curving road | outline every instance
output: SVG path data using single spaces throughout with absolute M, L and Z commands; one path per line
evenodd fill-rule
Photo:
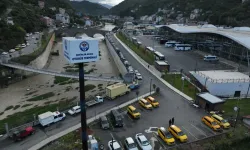
M 120 50 L 133 67 L 139 71 L 143 76 L 143 82 L 139 90 L 141 95 L 149 92 L 149 85 L 151 78 L 153 84 L 160 88 L 161 92 L 160 96 L 157 98 L 161 99 L 161 104 L 164 109 L 159 109 L 157 113 L 151 113 L 150 116 L 154 118 L 154 121 L 149 120 L 145 120 L 142 126 L 156 125 L 160 123 L 158 122 L 163 122 L 167 123 L 170 118 L 175 117 L 176 122 L 183 125 L 189 124 L 189 120 L 199 120 L 204 113 L 197 113 L 197 110 L 191 107 L 190 106 L 186 99 L 185 99 L 176 93 L 171 90 L 139 63 L 119 42 L 113 37 L 113 40 L 120 49 Z M 7 150 L 25 150 L 37 143 L 50 136 L 57 133 L 61 132 L 70 127 L 79 123 L 80 121 L 80 116 L 75 117 L 67 116 L 66 120 L 57 124 L 53 125 L 46 129 L 41 129 L 37 128 L 37 133 L 34 135 L 20 142 L 15 143 L 7 139 L 0 142 L 0 149 Z M 133 91 L 129 94 L 124 96 L 117 99 L 113 101 L 105 101 L 103 104 L 95 106 L 91 108 L 87 109 L 87 118 L 94 116 L 99 113 L 109 109 L 113 107 L 123 103 L 131 99 L 135 98 L 136 95 Z M 146 129 L 139 126 L 135 126 L 137 127 L 131 129 L 124 133 L 121 133 L 115 136 L 120 136 L 124 137 L 132 133 L 140 131 Z

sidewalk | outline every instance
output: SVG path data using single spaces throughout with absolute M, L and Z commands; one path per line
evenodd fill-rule
M 29 150 L 37 150 L 43 147 L 53 141 L 63 136 L 80 128 L 81 126 L 80 122 L 79 124 L 76 125 L 69 128 L 68 129 L 54 135 L 49 137 L 46 139 L 35 145 L 28 149 Z M 135 98 L 131 100 L 118 106 L 112 108 L 106 111 L 99 114 L 94 117 L 87 119 L 87 124 L 88 124 L 96 120 L 97 119 L 98 119 L 102 116 L 106 115 L 108 113 L 112 110 L 122 108 L 137 101 L 137 99 L 138 98 Z M 138 99 L 141 99 L 142 98 L 150 95 L 150 93 L 146 93 L 148 94 L 141 95 Z M 156 92 L 152 91 L 151 94 L 153 94 Z
M 163 79 L 161 77 L 161 73 L 157 70 L 153 67 L 155 66 L 150 65 L 149 69 L 148 67 L 148 63 L 147 63 L 140 57 L 127 46 L 119 39 L 118 39 L 116 35 L 114 33 L 114 36 L 119 42 L 133 57 L 146 69 L 150 72 L 162 82 L 169 88 L 186 99 L 190 102 L 194 101 L 193 100 L 193 99 L 180 91 L 167 82 Z

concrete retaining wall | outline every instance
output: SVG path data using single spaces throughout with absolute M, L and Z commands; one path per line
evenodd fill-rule
M 38 57 L 34 60 L 30 62 L 29 66 L 32 66 L 34 68 L 41 69 L 45 67 L 48 61 L 54 42 L 55 38 L 55 33 L 53 33 L 49 42 L 48 43 L 46 48 L 44 52 Z M 27 76 L 35 74 L 35 73 L 27 71 L 20 70 L 15 70 L 19 72 L 20 71 L 20 73 Z
M 52 34 L 54 35 L 52 35 L 50 40 L 49 43 L 48 43 L 46 48 L 44 52 L 38 57 L 29 64 L 30 65 L 38 69 L 42 69 L 46 64 L 48 60 L 52 47 L 54 43 L 55 37 L 55 33 Z
M 124 78 L 126 74 L 128 74 L 127 70 L 123 63 L 120 59 L 120 58 L 111 44 L 108 40 L 109 39 L 105 38 L 108 49 L 118 69 L 121 74 L 122 74 L 123 78 Z

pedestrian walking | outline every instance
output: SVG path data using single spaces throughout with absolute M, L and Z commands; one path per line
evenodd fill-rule
M 171 118 L 169 121 L 169 128 L 171 125 Z
M 149 64 L 148 67 L 149 69 Z
M 171 121 L 172 125 L 174 124 L 174 116 Z

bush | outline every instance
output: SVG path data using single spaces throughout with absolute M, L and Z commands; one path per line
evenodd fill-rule
M 6 107 L 5 110 L 5 111 L 9 110 L 13 108 L 12 104 L 11 106 Z
M 27 101 L 37 101 L 46 99 L 50 97 L 53 97 L 55 94 L 53 92 L 49 92 L 44 94 L 28 99 Z

